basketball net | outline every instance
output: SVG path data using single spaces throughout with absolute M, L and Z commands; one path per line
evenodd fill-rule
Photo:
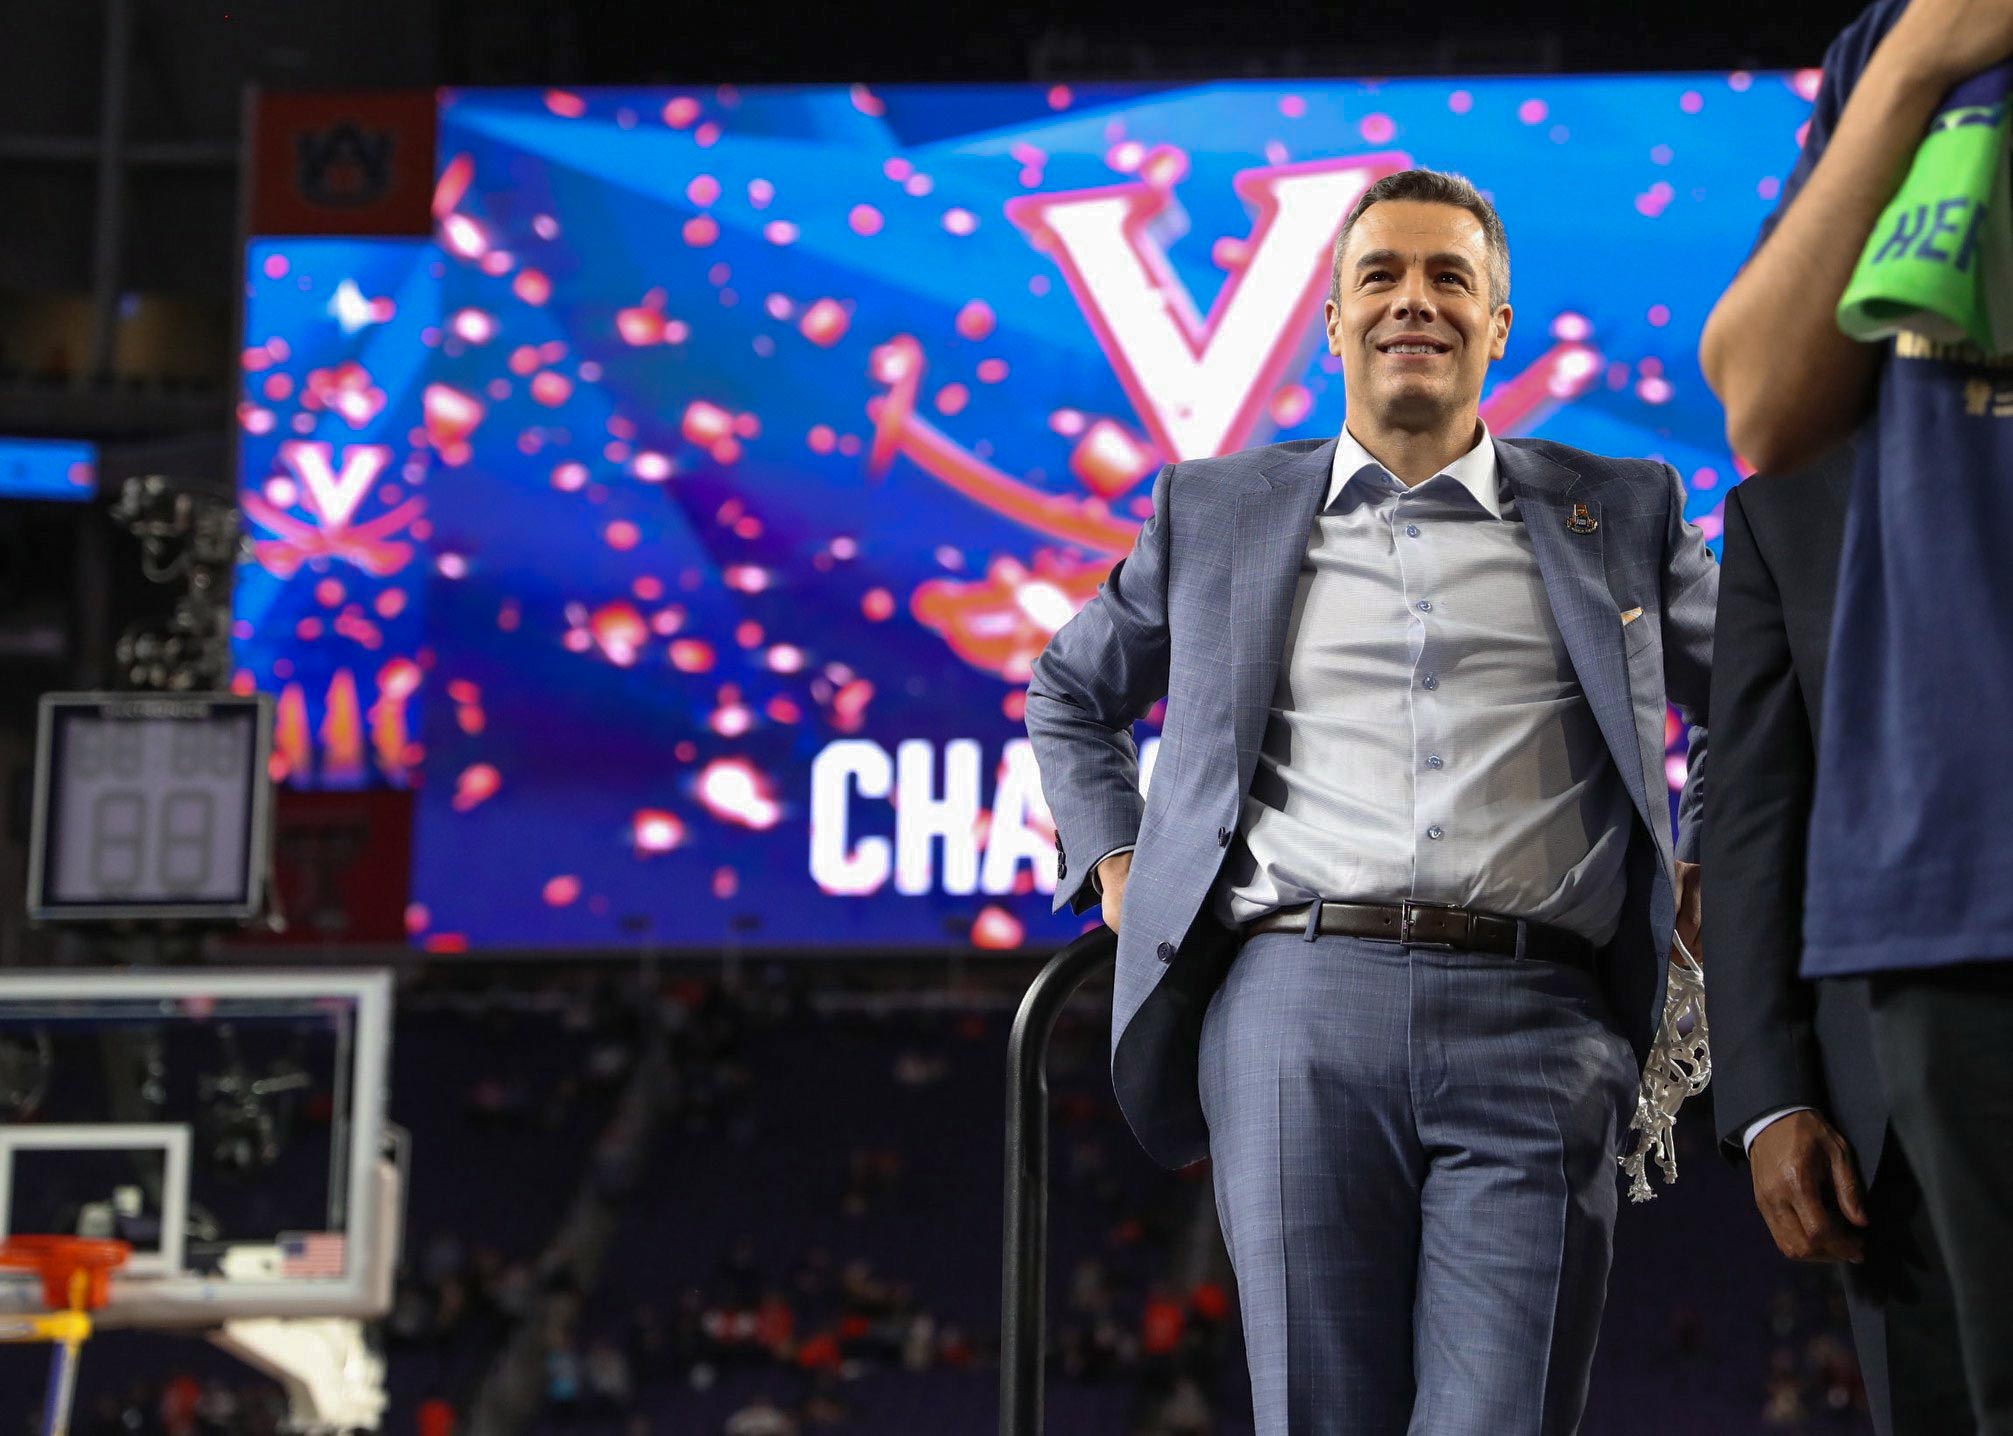
M 1648 1163 L 1653 1157 L 1667 1186 L 1678 1179 L 1673 1127 L 1684 1101 L 1706 1089 L 1712 1075 L 1702 964 L 1679 937 L 1675 939 L 1678 954 L 1669 961 L 1667 996 L 1662 1018 L 1640 1081 L 1635 1112 L 1630 1124 L 1631 1149 L 1617 1159 L 1630 1178 L 1630 1199 L 1640 1204 L 1656 1196 L 1648 1178 Z

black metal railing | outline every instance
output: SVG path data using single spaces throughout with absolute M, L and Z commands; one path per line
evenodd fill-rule
M 1057 1016 L 1086 978 L 1115 961 L 1116 935 L 1102 926 L 1065 946 L 1033 980 L 1018 1011 L 1009 1043 L 1000 1376 L 1000 1436 L 1039 1436 L 1043 1429 L 1049 1155 L 1047 1050 Z

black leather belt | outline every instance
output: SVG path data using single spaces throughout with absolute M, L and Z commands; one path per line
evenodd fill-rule
M 1524 929 L 1523 956 L 1594 970 L 1597 953 L 1588 940 L 1561 927 L 1448 905 L 1411 902 L 1389 905 L 1326 900 L 1275 911 L 1244 925 L 1245 937 L 1264 932 L 1295 932 L 1311 938 L 1315 934 L 1347 935 L 1374 941 L 1389 941 L 1411 946 L 1517 955 L 1519 927 Z

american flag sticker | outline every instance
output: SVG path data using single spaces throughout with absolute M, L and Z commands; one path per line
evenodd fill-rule
M 280 1267 L 278 1272 L 282 1278 L 335 1278 L 344 1275 L 346 1260 L 346 1235 L 340 1232 L 293 1232 L 279 1234 Z

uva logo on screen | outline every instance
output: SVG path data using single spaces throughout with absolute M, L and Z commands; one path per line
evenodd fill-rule
M 1209 457 L 1245 447 L 1275 391 L 1298 359 L 1330 277 L 1332 245 L 1349 210 L 1376 180 L 1411 166 L 1409 155 L 1387 152 L 1251 169 L 1235 175 L 1232 185 L 1255 212 L 1251 235 L 1205 320 L 1169 263 L 1161 238 L 1180 217 L 1172 191 L 1185 163 L 1155 166 L 1152 154 L 1141 164 L 1147 180 L 1110 187 L 1017 197 L 1006 204 L 1006 216 L 1057 263 L 1136 411 L 1163 454 L 1174 459 Z
M 425 500 L 413 495 L 366 522 L 353 522 L 355 513 L 394 456 L 390 447 L 378 444 L 346 445 L 337 469 L 332 443 L 315 441 L 290 441 L 280 444 L 278 457 L 293 477 L 274 476 L 260 489 L 241 490 L 240 503 L 247 516 L 274 536 L 253 542 L 257 561 L 282 580 L 290 578 L 305 564 L 322 558 L 348 562 L 377 577 L 387 577 L 405 568 L 414 556 L 414 544 L 403 537 L 425 511 Z M 288 512 L 297 506 L 312 516 L 304 521 Z
M 1087 600 L 1110 560 L 1129 552 L 1151 502 L 1136 489 L 1162 462 L 1216 456 L 1244 448 L 1264 421 L 1289 429 L 1306 411 L 1285 417 L 1277 405 L 1320 331 L 1319 314 L 1331 275 L 1333 245 L 1347 214 L 1376 180 L 1411 166 L 1409 154 L 1382 152 L 1255 168 L 1235 174 L 1231 184 L 1254 212 L 1248 239 L 1219 238 L 1215 254 L 1229 272 L 1206 319 L 1169 261 L 1165 247 L 1187 228 L 1173 193 L 1188 168 L 1182 151 L 1162 144 L 1140 157 L 1138 182 L 1009 199 L 1005 214 L 1060 270 L 1146 432 L 1142 437 L 1111 418 L 1083 419 L 1067 465 L 1083 491 L 1071 493 L 1010 473 L 921 413 L 927 357 L 915 335 L 898 333 L 873 349 L 869 371 L 881 389 L 865 406 L 874 427 L 867 472 L 882 476 L 899 456 L 977 504 L 1066 549 L 996 557 L 978 582 L 936 579 L 917 591 L 912 611 L 967 663 L 1019 683 L 1057 626 Z M 1493 433 L 1521 433 L 1593 385 L 1603 365 L 1584 315 L 1560 314 L 1550 328 L 1553 342 L 1535 363 L 1497 384 L 1480 406 Z

